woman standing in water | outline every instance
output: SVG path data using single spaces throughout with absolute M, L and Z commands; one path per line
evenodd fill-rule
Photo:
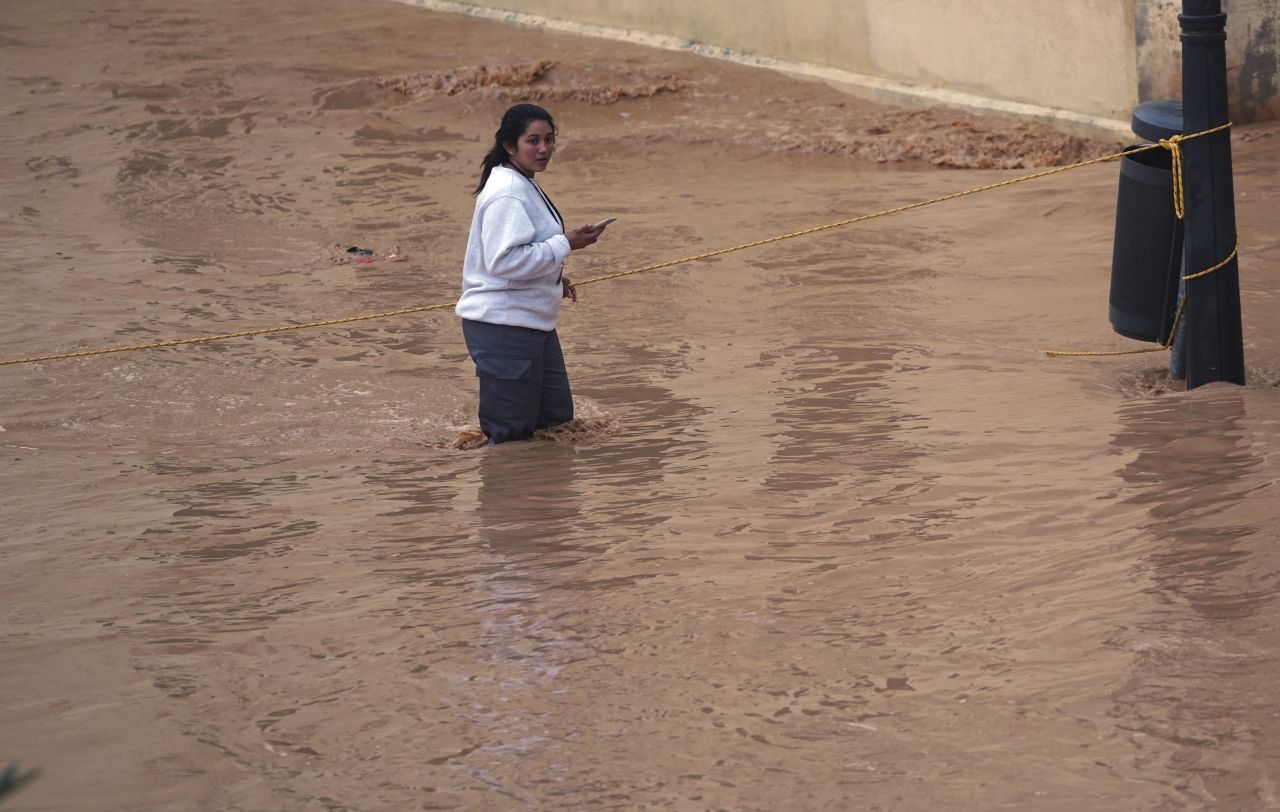
M 565 230 L 563 218 L 533 177 L 545 170 L 555 149 L 556 125 L 547 110 L 533 104 L 517 104 L 504 113 L 492 147 L 484 159 L 463 270 L 463 292 L 454 312 L 461 317 L 464 337 L 480 381 L 479 424 L 489 444 L 528 438 L 538 429 L 559 425 L 574 418 L 573 401 L 556 328 L 562 298 L 576 299 L 576 291 L 561 270 L 569 253 L 595 243 L 607 223 Z

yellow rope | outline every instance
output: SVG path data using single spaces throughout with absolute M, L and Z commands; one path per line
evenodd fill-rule
M 1182 176 L 1182 154 L 1180 145 L 1181 135 L 1175 135 L 1168 139 L 1160 139 L 1158 143 L 1169 151 L 1171 156 L 1171 165 L 1173 188 L 1173 200 L 1175 215 L 1179 220 L 1184 219 L 1185 209 L 1185 200 Z
M 730 253 L 816 233 L 956 199 L 1095 164 L 1113 160 L 1127 154 L 1159 148 L 1156 143 L 1125 152 L 1105 156 L 1010 179 L 897 207 L 774 236 L 755 241 L 625 271 L 592 278 L 574 283 L 575 287 L 581 285 L 604 281 L 706 259 Z
M 1021 176 L 925 200 L 716 250 L 592 278 L 574 283 L 574 287 L 672 267 L 888 216 L 1097 164 L 1158 148 L 1168 148 L 1175 156 L 1177 189 L 1181 189 L 1181 163 L 1180 142 L 1221 131 L 1231 126 L 1230 122 L 1217 127 L 1188 135 L 1182 135 L 1125 151 Z M 0 360 L 0 367 L 141 350 L 165 348 L 342 324 L 452 308 L 455 303 L 449 302 L 335 319 L 264 328 L 214 335 L 4 360 Z M 1049 353 L 1053 355 L 1090 355 L 1125 354 L 1129 351 L 1114 353 Z M 1213 272 L 1230 261 L 1230 257 L 1217 266 L 1188 278 L 1195 278 Z M 1137 352 L 1155 351 L 1159 348 Z
M 138 350 L 153 349 L 203 343 L 234 338 L 247 337 L 296 330 L 336 325 L 354 322 L 443 309 L 453 307 L 453 302 L 333 319 L 214 335 L 161 341 L 152 343 L 129 345 L 42 356 L 37 356 L 0 361 L 0 366 L 12 365 L 100 355 Z
M 1161 352 L 1170 348 L 1177 332 L 1177 328 L 1185 309 L 1186 302 L 1185 297 L 1180 302 L 1168 338 L 1166 342 L 1154 347 L 1130 350 L 1112 351 L 1044 351 L 1048 357 L 1108 357 L 1157 352 Z
M 1210 134 L 1221 131 L 1230 127 L 1231 121 L 1219 126 L 1190 135 L 1176 134 L 1167 139 L 1159 139 L 1158 145 L 1168 150 L 1171 156 L 1171 167 L 1173 183 L 1173 199 L 1176 218 L 1185 220 L 1185 190 L 1183 176 L 1183 159 L 1181 147 L 1181 142 L 1192 138 Z
M 1221 269 L 1237 257 L 1239 245 L 1239 238 L 1237 233 L 1235 240 L 1235 244 L 1229 255 L 1223 260 L 1217 264 L 1205 270 L 1192 274 L 1183 276 L 1182 280 L 1194 280 L 1211 274 Z
M 1177 312 L 1166 342 L 1154 347 L 1130 350 L 1116 351 L 1075 352 L 1065 351 L 1044 351 L 1049 357 L 1103 357 L 1158 352 L 1170 349 L 1175 339 L 1179 323 L 1184 314 L 1186 306 L 1186 296 L 1180 300 Z M 1224 267 L 1238 256 L 1239 240 L 1237 235 L 1235 245 L 1227 258 L 1210 268 L 1197 273 L 1183 276 L 1182 280 L 1190 280 L 1200 278 L 1211 274 Z

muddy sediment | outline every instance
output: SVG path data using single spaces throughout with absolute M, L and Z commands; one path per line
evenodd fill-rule
M 1280 343 L 1273 334 L 1280 254 L 1275 124 L 1233 133 L 1248 385 L 1180 389 L 1163 354 L 1051 360 L 1042 351 L 1139 349 L 1107 323 L 1117 169 L 1111 163 L 582 287 L 559 323 L 579 420 L 528 443 L 461 450 L 450 445 L 475 422 L 476 380 L 452 312 L 480 161 L 507 104 L 541 99 L 560 123 L 560 147 L 541 183 L 571 224 L 617 217 L 599 243 L 570 257 L 566 273 L 580 282 L 934 198 L 1114 150 L 1037 125 L 950 110 L 881 108 L 826 86 L 740 65 L 363 0 L 14 3 L 0 22 L 0 242 L 5 355 L 42 355 L 441 305 L 441 310 L 172 348 L 0 368 L 0 763 L 41 770 L 5 810 L 623 809 L 1262 809 L 1274 806 L 1280 738 L 1274 715 L 1280 561 L 1275 548 Z

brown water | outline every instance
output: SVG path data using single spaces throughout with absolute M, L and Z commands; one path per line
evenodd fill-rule
M 206 345 L 1 368 L 0 759 L 43 771 L 6 810 L 805 809 L 1274 809 L 1280 807 L 1278 385 L 1280 127 L 1238 129 L 1235 148 L 1249 386 L 1170 387 L 1163 354 L 1090 361 L 1047 359 L 1041 349 L 1127 349 L 1105 322 L 1116 170 L 1110 164 L 772 246 L 584 288 L 560 329 L 586 430 L 479 452 L 442 447 L 473 420 L 475 382 L 453 314 L 436 312 Z M 525 94 L 545 100 L 562 124 L 562 147 L 543 184 L 574 223 L 618 216 L 603 242 L 570 261 L 579 279 L 752 240 L 1011 177 L 1010 166 L 1069 160 L 1111 149 L 1034 128 L 947 112 L 879 110 L 818 84 L 697 58 L 369 2 L 10 2 L 0 24 L 0 190 L 5 358 L 348 316 L 454 299 L 479 158 L 503 108 Z M 404 261 L 350 262 L 350 244 Z

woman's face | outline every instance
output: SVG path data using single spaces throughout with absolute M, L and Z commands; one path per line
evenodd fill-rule
M 555 138 L 550 124 L 542 120 L 536 120 L 529 123 L 524 132 L 514 145 L 508 144 L 504 146 L 508 153 L 510 162 L 517 170 L 530 177 L 546 168 L 555 148 Z

